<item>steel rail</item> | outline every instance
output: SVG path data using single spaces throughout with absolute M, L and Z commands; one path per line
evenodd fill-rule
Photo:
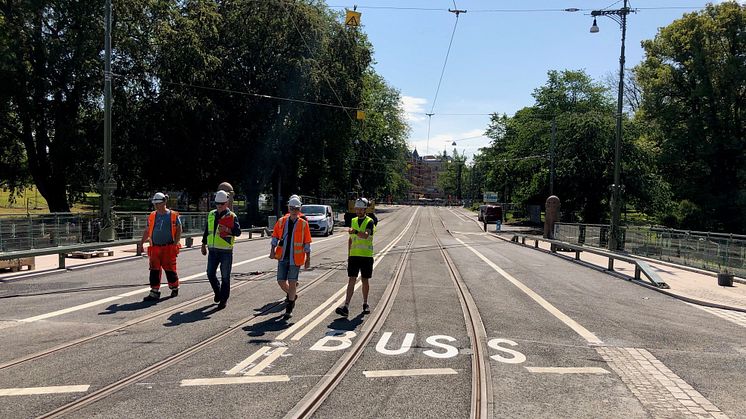
M 475 302 L 458 269 L 439 238 L 431 216 L 430 220 L 434 236 L 442 256 L 447 266 L 451 278 L 456 288 L 466 323 L 473 353 L 472 358 L 472 386 L 471 409 L 470 417 L 474 419 L 492 418 L 493 395 L 490 368 L 486 345 L 487 341 L 486 330 Z M 452 236 L 451 232 L 445 225 L 441 216 L 436 209 L 436 214 L 445 231 Z
M 366 323 L 358 340 L 353 343 L 351 347 L 331 368 L 314 388 L 286 414 L 285 418 L 310 418 L 329 395 L 336 387 L 359 358 L 375 332 L 377 332 L 383 324 L 391 310 L 401 282 L 410 254 L 407 250 L 411 248 L 420 223 L 420 218 L 417 218 L 417 224 L 406 245 L 406 250 L 401 255 L 394 270 L 392 279 L 383 294 L 376 310 L 372 313 L 372 317 Z

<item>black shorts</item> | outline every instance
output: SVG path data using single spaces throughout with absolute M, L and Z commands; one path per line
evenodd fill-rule
M 359 272 L 362 278 L 371 278 L 373 269 L 373 257 L 353 256 L 348 256 L 348 267 L 347 269 L 348 277 L 357 277 Z

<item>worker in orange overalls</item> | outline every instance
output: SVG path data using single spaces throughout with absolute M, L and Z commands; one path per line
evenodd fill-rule
M 145 301 L 158 301 L 160 297 L 161 269 L 165 271 L 172 298 L 178 295 L 179 280 L 176 270 L 176 259 L 179 251 L 182 226 L 178 212 L 171 210 L 166 207 L 167 196 L 160 192 L 156 192 L 151 201 L 155 206 L 155 210 L 149 214 L 147 224 L 140 243 L 142 247 L 146 241 L 151 245 L 147 249 L 150 270 L 149 281 L 151 289 L 149 295 L 144 298 Z

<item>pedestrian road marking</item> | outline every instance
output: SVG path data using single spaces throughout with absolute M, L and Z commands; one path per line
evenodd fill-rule
M 83 392 L 87 392 L 90 386 L 91 385 L 71 385 L 69 386 L 57 386 L 41 387 L 19 388 L 12 388 L 0 389 L 0 396 L 17 396 L 30 395 L 53 394 L 64 393 Z
M 458 374 L 457 371 L 451 368 L 436 368 L 432 369 L 419 369 L 397 370 L 381 370 L 363 371 L 363 374 L 368 378 L 393 377 L 413 376 L 434 375 L 449 375 Z
M 245 360 L 238 364 L 233 368 L 226 372 L 227 375 L 235 375 L 237 374 L 251 364 L 257 359 L 262 356 L 266 354 L 267 351 L 271 349 L 270 347 L 264 346 L 248 357 Z
M 602 368 L 598 367 L 525 367 L 529 372 L 536 373 L 568 374 L 609 374 L 610 372 Z
M 562 312 L 542 297 L 487 258 L 482 254 L 458 238 L 454 238 L 481 259 L 501 275 L 531 298 L 550 313 L 568 326 L 586 340 L 589 344 L 602 346 L 603 342 L 591 332 Z
M 276 375 L 272 376 L 248 376 L 236 377 L 214 378 L 190 379 L 185 379 L 180 382 L 180 386 L 184 387 L 189 386 L 227 385 L 232 384 L 245 384 L 258 383 L 281 382 L 286 382 L 290 380 L 288 375 Z

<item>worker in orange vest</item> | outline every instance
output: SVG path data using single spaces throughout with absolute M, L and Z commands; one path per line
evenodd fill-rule
M 289 213 L 278 220 L 274 225 L 271 242 L 270 259 L 278 259 L 277 279 L 279 287 L 286 293 L 286 308 L 285 319 L 290 318 L 297 299 L 296 291 L 299 272 L 301 265 L 306 269 L 310 268 L 311 237 L 309 223 L 299 216 L 302 203 L 299 197 L 293 196 L 288 202 Z
M 165 271 L 172 298 L 177 296 L 179 291 L 179 282 L 176 270 L 176 260 L 179 250 L 182 225 L 178 212 L 171 210 L 166 207 L 167 196 L 160 192 L 156 192 L 151 201 L 155 206 L 155 210 L 149 214 L 147 224 L 140 242 L 141 247 L 147 241 L 150 245 L 147 250 L 150 271 L 149 280 L 151 289 L 149 295 L 144 298 L 145 301 L 158 301 L 160 297 L 161 269 Z

